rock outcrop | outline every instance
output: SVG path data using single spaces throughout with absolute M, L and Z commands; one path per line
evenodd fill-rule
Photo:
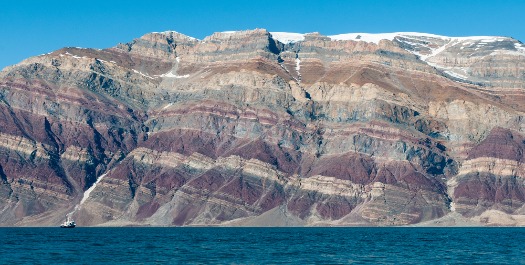
M 79 225 L 249 225 L 253 226 L 292 225 L 363 225 L 372 226 L 417 224 L 457 218 L 481 225 L 524 225 L 525 204 L 524 129 L 525 47 L 512 38 L 494 37 L 452 38 L 428 34 L 402 33 L 381 35 L 361 34 L 336 35 L 271 33 L 261 29 L 245 31 L 216 33 L 200 41 L 176 32 L 150 33 L 134 41 L 104 50 L 67 48 L 26 60 L 0 71 L 0 224 L 6 226 L 57 225 L 66 213 L 72 213 Z

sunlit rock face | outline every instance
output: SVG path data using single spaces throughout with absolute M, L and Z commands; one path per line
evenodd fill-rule
M 525 170 L 522 164 L 525 138 L 523 116 L 525 78 L 523 45 L 514 39 L 499 37 L 469 37 L 455 38 L 417 33 L 323 35 L 319 34 L 271 33 L 263 29 L 215 33 L 201 41 L 173 31 L 147 34 L 131 42 L 103 50 L 67 48 L 26 60 L 0 71 L 0 224 L 8 226 L 58 225 L 66 213 L 71 213 L 79 225 L 126 225 L 333 226 L 356 225 L 376 226 L 426 223 L 452 216 L 480 225 L 524 225 Z M 89 195 L 79 204 L 89 187 Z

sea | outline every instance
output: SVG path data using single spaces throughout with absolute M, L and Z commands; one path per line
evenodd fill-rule
M 386 228 L 369 227 L 329 228 L 273 228 L 155 227 L 90 228 L 79 227 L 72 229 L 50 228 L 0 228 L 0 264 L 525 264 L 525 228 L 422 228 L 418 227 Z

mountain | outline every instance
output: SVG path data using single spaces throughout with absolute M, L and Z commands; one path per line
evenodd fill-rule
M 256 30 L 219 32 L 200 40 L 172 31 L 150 33 L 130 42 L 106 49 L 65 48 L 26 60 L 0 71 L 0 226 L 55 226 L 70 212 L 80 226 L 160 225 L 299 226 L 355 225 L 378 226 L 403 225 L 525 225 L 525 169 L 523 165 L 525 144 L 525 46 L 515 39 L 504 37 L 449 37 L 420 33 L 358 34 L 324 35 L 275 32 Z

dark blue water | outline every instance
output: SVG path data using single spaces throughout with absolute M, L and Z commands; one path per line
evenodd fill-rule
M 49 228 L 0 228 L 0 264 L 348 264 L 352 263 L 364 264 L 525 264 L 525 228 L 79 228 L 71 229 Z

